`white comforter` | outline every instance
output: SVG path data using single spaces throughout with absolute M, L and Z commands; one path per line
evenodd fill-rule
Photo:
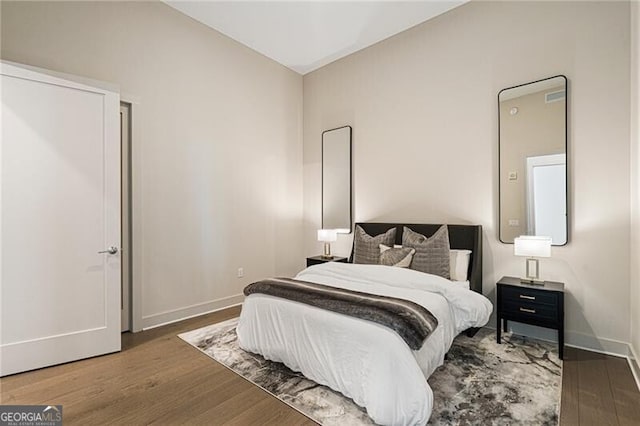
M 398 334 L 382 325 L 291 301 L 261 294 L 250 295 L 245 300 L 237 330 L 240 347 L 248 351 L 261 354 L 267 359 L 280 362 L 318 383 L 326 385 L 353 399 L 359 405 L 365 407 L 370 417 L 378 424 L 391 425 L 425 424 L 431 414 L 433 403 L 433 394 L 426 380 L 436 368 L 442 364 L 455 336 L 469 327 L 479 327 L 486 324 L 492 311 L 492 304 L 482 295 L 454 285 L 444 278 L 407 269 L 377 265 L 362 265 L 329 262 L 307 268 L 297 275 L 296 279 L 380 295 L 391 296 L 413 301 L 425 307 L 438 319 L 439 325 L 418 351 L 411 350 Z

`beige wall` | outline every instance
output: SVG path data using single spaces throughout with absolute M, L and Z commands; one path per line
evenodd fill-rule
M 640 122 L 640 3 L 632 1 L 631 20 L 631 129 L 631 168 L 632 172 L 631 189 L 631 200 L 632 204 L 631 219 L 631 343 L 636 356 L 640 356 Z M 636 371 L 640 378 L 640 368 Z M 636 359 L 636 363 L 640 363 L 640 359 Z
M 134 175 L 134 278 L 142 283 L 142 313 L 145 327 L 241 301 L 242 287 L 253 280 L 267 276 L 292 274 L 303 267 L 301 230 L 302 215 L 302 77 L 159 2 L 132 2 L 14 3 L 2 1 L 1 55 L 4 59 L 119 84 L 122 92 L 140 100 L 134 107 L 133 171 Z M 244 279 L 236 278 L 237 267 L 244 267 Z
M 563 90 L 565 86 L 559 86 L 538 92 L 499 102 L 500 126 L 500 189 L 501 193 L 500 206 L 500 233 L 502 241 L 513 242 L 516 237 L 530 234 L 527 230 L 527 222 L 528 216 L 526 194 L 527 178 L 526 161 L 527 157 L 565 153 L 565 100 L 547 103 L 545 97 L 547 93 Z M 509 226 L 509 220 L 514 219 L 519 220 L 519 226 Z M 517 172 L 517 180 L 509 180 L 509 172 Z M 519 109 L 517 115 L 511 115 L 510 110 L 515 107 Z
M 512 246 L 497 242 L 497 93 L 502 88 L 562 73 L 569 77 L 570 241 L 566 247 L 553 247 L 553 258 L 542 260 L 542 276 L 566 282 L 568 341 L 616 351 L 618 341 L 629 342 L 631 321 L 634 345 L 638 349 L 638 279 L 630 289 L 630 272 L 637 279 L 637 256 L 630 263 L 629 70 L 629 3 L 553 3 L 473 2 L 304 77 L 304 154 L 301 147 L 302 77 L 159 3 L 1 3 L 2 58 L 119 84 L 122 92 L 138 99 L 134 111 L 138 140 L 134 140 L 135 267 L 143 289 L 142 310 L 147 326 L 235 302 L 244 284 L 262 276 L 293 273 L 303 265 L 301 250 L 309 256 L 320 252 L 314 234 L 320 223 L 320 135 L 323 130 L 347 124 L 354 126 L 354 204 L 356 220 L 480 223 L 485 227 L 485 294 L 494 299 L 494 281 L 504 274 L 521 275 L 524 262 L 512 255 Z M 351 236 L 342 236 L 334 250 L 347 255 Z M 245 279 L 235 278 L 238 266 L 245 267 Z M 640 237 L 637 231 L 631 239 L 638 245 Z
M 320 223 L 320 135 L 323 130 L 349 124 L 353 126 L 354 215 L 357 221 L 387 221 L 476 223 L 484 226 L 484 294 L 495 300 L 494 282 L 504 275 L 524 275 L 524 261 L 512 255 L 514 246 L 500 243 L 497 234 L 497 93 L 503 88 L 560 74 L 569 78 L 570 236 L 568 246 L 552 248 L 553 258 L 541 260 L 541 277 L 567 283 L 566 311 L 567 340 L 572 343 L 621 352 L 626 350 L 630 334 L 629 271 L 629 208 L 629 2 L 471 2 L 403 33 L 304 76 L 304 202 L 306 255 L 318 254 L 321 248 L 313 236 Z M 350 250 L 351 236 L 341 236 L 333 251 L 346 255 Z M 555 338 L 555 333 L 538 329 L 526 331 Z

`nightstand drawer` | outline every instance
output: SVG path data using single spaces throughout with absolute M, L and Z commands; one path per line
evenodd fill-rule
M 503 302 L 503 312 L 510 314 L 515 314 L 524 318 L 549 320 L 554 321 L 558 321 L 558 310 L 556 305 L 543 304 L 504 299 Z
M 502 290 L 502 296 L 505 303 L 510 301 L 517 302 L 527 302 L 552 305 L 556 306 L 558 302 L 558 299 L 556 294 L 552 292 L 526 288 L 518 288 L 505 286 Z

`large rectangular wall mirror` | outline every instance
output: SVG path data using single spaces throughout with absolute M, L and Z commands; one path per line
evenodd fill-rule
M 499 113 L 499 239 L 505 243 L 513 243 L 515 238 L 521 235 L 551 236 L 553 245 L 565 245 L 568 240 L 567 191 L 567 78 L 561 75 L 505 89 L 498 93 Z
M 350 233 L 352 226 L 352 215 L 351 202 L 352 198 L 351 183 L 351 136 L 352 128 L 348 126 L 338 128 L 322 132 L 322 229 L 335 229 L 342 233 Z

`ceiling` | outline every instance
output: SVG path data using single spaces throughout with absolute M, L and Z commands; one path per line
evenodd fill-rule
M 168 5 L 301 74 L 307 73 L 425 21 L 467 2 L 469 0 L 443 1 L 434 0 L 426 1 L 237 1 L 197 1 L 165 0 Z

